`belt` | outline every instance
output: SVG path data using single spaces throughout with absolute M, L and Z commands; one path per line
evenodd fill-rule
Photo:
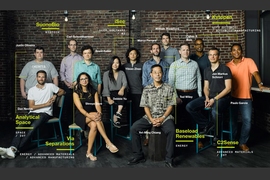
M 197 89 L 187 90 L 176 89 L 177 91 L 182 92 L 193 92 L 197 91 Z

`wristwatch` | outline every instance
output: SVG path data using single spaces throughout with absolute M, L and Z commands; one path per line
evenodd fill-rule
M 259 82 L 261 83 L 258 83 L 258 85 L 263 85 L 263 82 Z

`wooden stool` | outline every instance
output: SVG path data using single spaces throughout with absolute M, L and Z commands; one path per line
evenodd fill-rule
M 161 161 L 165 159 L 166 153 L 166 136 L 164 132 L 162 131 L 160 127 L 152 127 L 150 131 L 149 132 L 149 136 L 148 153 L 148 158 L 154 161 Z

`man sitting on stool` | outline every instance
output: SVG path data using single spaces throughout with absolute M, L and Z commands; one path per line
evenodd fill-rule
M 134 122 L 131 128 L 132 144 L 132 148 L 134 156 L 128 163 L 130 165 L 138 164 L 138 163 L 146 161 L 142 150 L 141 139 L 141 134 L 152 127 L 160 127 L 165 134 L 167 138 L 166 149 L 165 166 L 172 168 L 174 167 L 173 161 L 175 142 L 175 131 L 174 118 L 171 114 L 173 107 L 176 103 L 176 95 L 174 90 L 171 86 L 166 83 L 162 83 L 163 68 L 158 64 L 156 64 L 151 67 L 151 72 L 150 74 L 153 80 L 151 84 L 146 86 L 143 90 L 142 97 L 140 103 L 140 107 L 144 107 L 145 115 L 140 119 Z
M 195 122 L 199 127 L 199 134 L 208 134 L 208 132 L 216 126 L 216 136 L 220 137 L 220 129 L 219 125 L 221 122 L 221 113 L 228 109 L 230 105 L 230 101 L 231 99 L 230 94 L 231 90 L 232 76 L 230 69 L 226 65 L 219 62 L 220 52 L 218 48 L 213 47 L 209 50 L 208 57 L 212 67 L 207 67 L 204 71 L 204 94 L 206 95 L 193 100 L 187 104 L 186 109 L 190 114 Z M 202 110 L 205 108 L 211 108 L 211 121 L 209 122 L 208 118 L 203 115 L 200 110 Z

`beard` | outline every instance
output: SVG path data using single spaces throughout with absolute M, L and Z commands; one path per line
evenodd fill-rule
M 45 83 L 45 81 L 38 81 L 39 86 L 40 85 L 44 85 Z
M 153 56 L 159 57 L 160 56 L 160 52 L 156 53 L 153 53 Z

